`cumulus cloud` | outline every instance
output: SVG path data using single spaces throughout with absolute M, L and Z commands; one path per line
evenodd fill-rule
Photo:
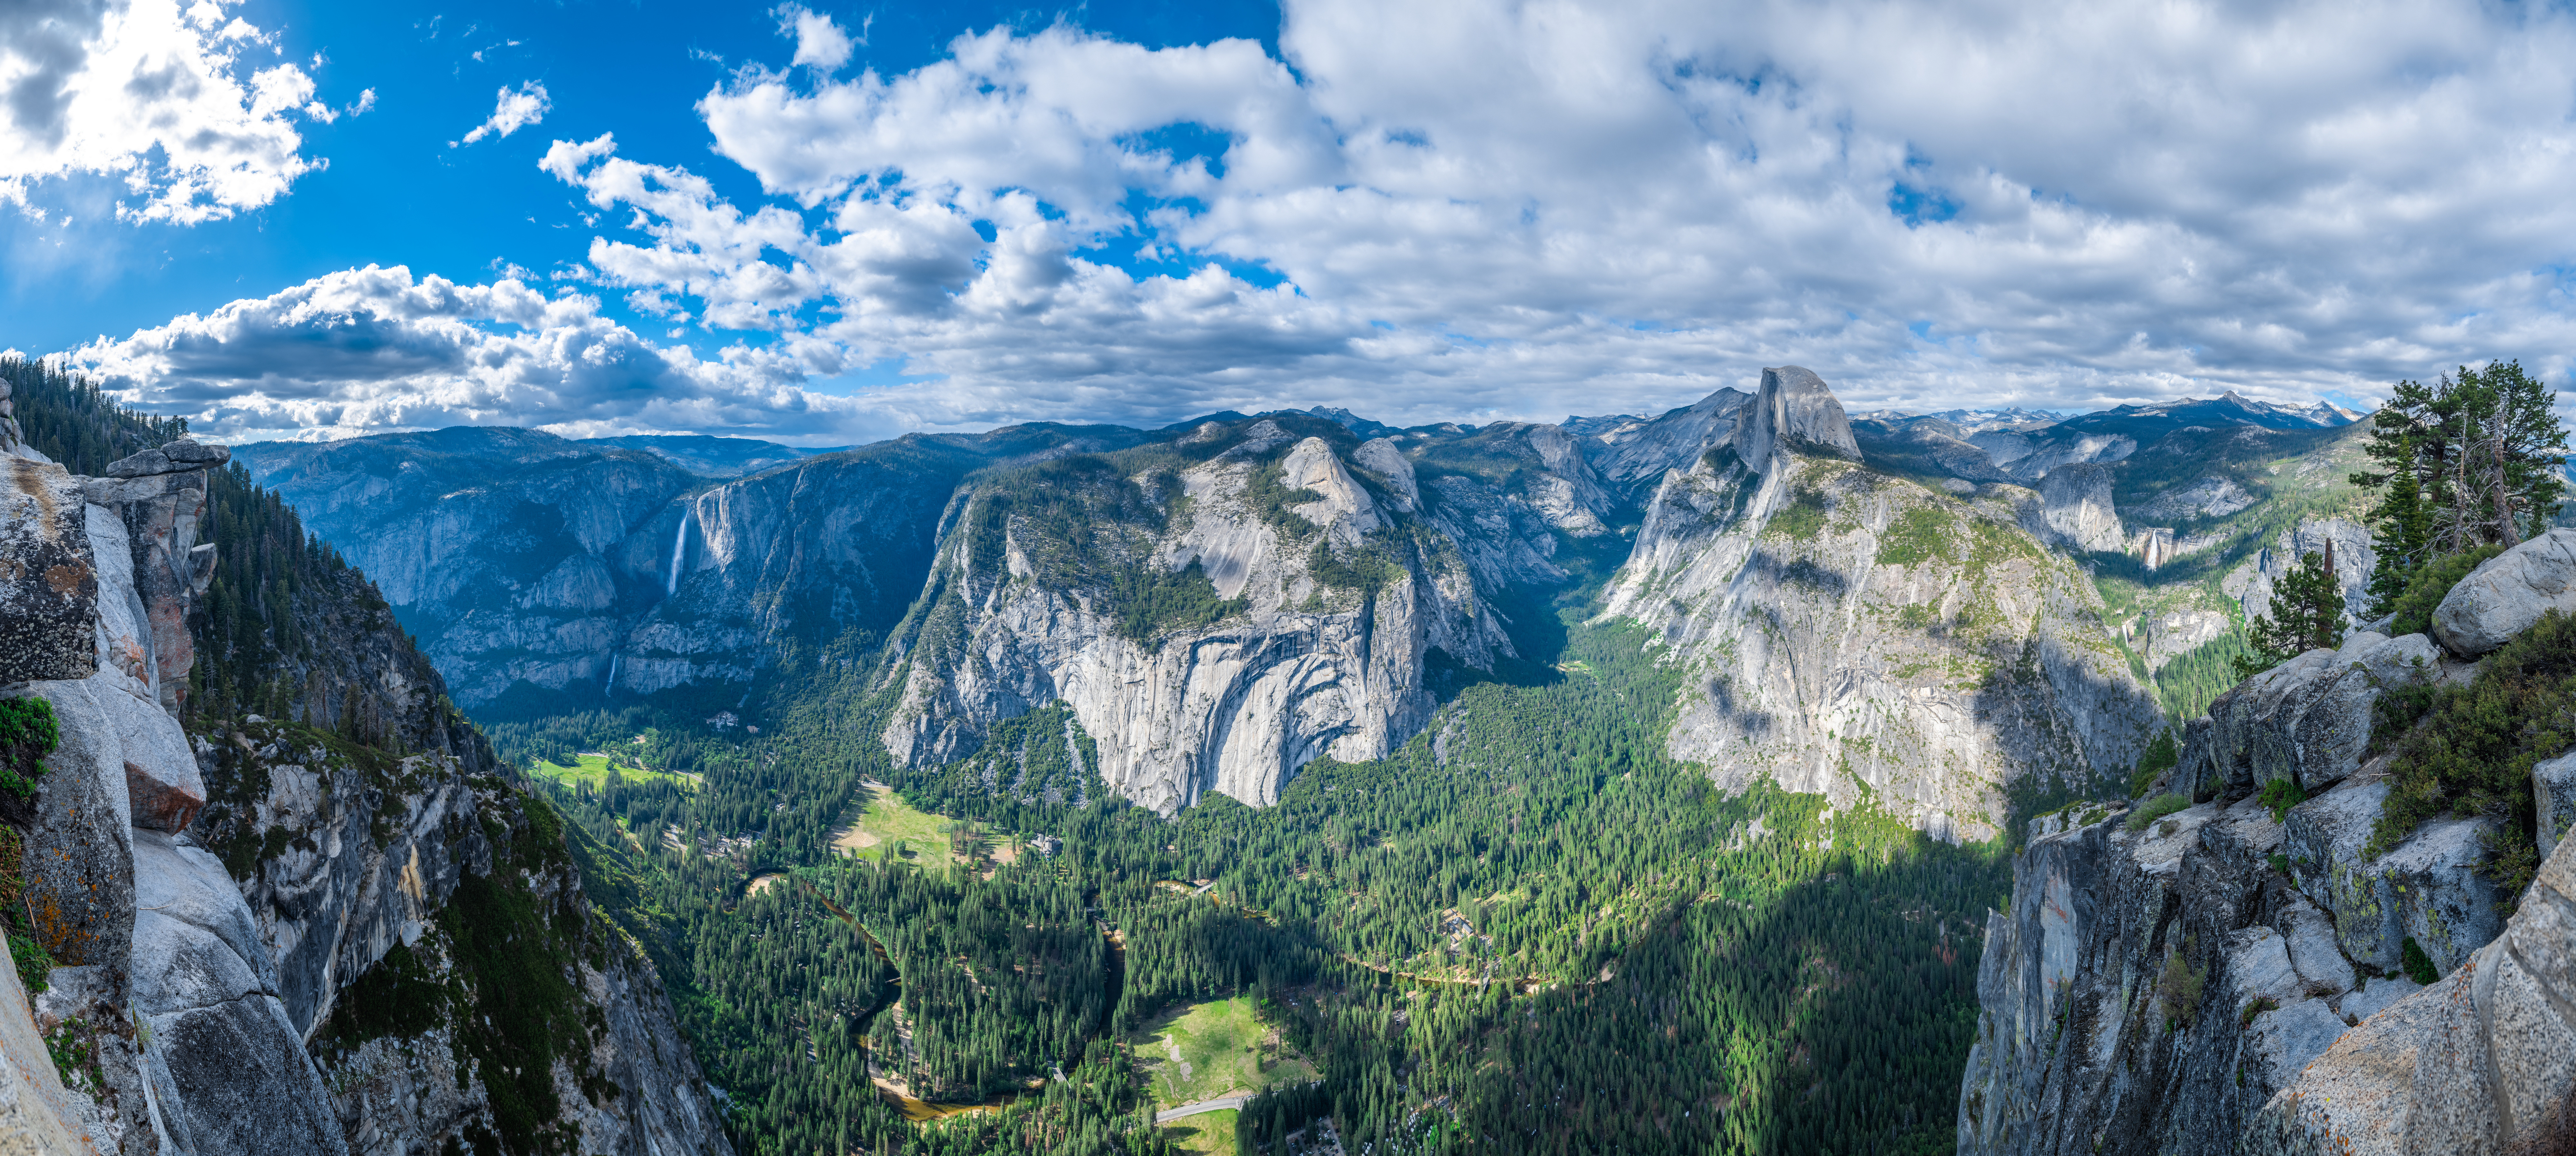
M 1392 421 L 1658 411 L 1789 362 L 1816 368 L 1857 408 L 2011 404 L 2088 407 L 2234 388 L 2279 401 L 2382 393 L 2389 380 L 2514 355 L 2564 381 L 2576 338 L 2566 269 L 2575 268 L 2576 17 L 2455 0 L 2067 6 L 1866 2 L 1590 5 L 1475 0 L 1402 6 L 1302 0 L 1287 5 L 1276 57 L 1249 40 L 1151 50 L 1066 27 L 961 35 L 941 60 L 902 74 L 839 76 L 838 26 L 795 7 L 777 10 L 795 54 L 787 70 L 740 68 L 698 104 L 720 158 L 757 178 L 762 195 L 735 199 L 674 158 L 621 156 L 614 138 L 554 142 L 541 164 L 610 225 L 589 243 L 584 279 L 672 329 L 735 342 L 718 362 L 651 346 L 579 304 L 551 329 L 626 351 L 613 374 L 494 320 L 379 311 L 377 345 L 503 350 L 552 392 L 489 392 L 493 404 L 370 411 L 367 397 L 435 398 L 460 367 L 385 377 L 328 402 L 333 423 L 531 408 L 513 420 L 678 429 L 684 416 L 815 438 L 1041 418 L 1161 422 L 1213 409 L 1339 404 Z M 183 377 L 100 345 L 89 356 L 140 384 Z M 826 397 L 834 382 L 881 380 L 898 364 L 911 382 Z M 666 387 L 686 403 L 655 411 L 631 399 Z M 212 405 L 219 365 L 187 370 Z
M 539 123 L 551 109 L 551 98 L 542 82 L 532 80 L 523 83 L 516 89 L 505 87 L 497 90 L 495 110 L 487 121 L 466 133 L 461 144 L 473 144 L 489 136 L 505 137 L 523 128 Z
M 825 74 L 835 71 L 849 60 L 853 51 L 853 41 L 829 15 L 812 12 L 799 5 L 789 4 L 775 10 L 782 32 L 792 32 L 797 45 L 790 66 L 810 66 Z
M 175 0 L 21 0 L 0 6 L 0 198 L 35 213 L 29 193 L 48 180 L 84 174 L 118 179 L 135 199 L 119 204 L 118 215 L 127 220 L 195 224 L 267 205 L 321 161 L 304 158 L 296 114 L 330 120 L 329 108 L 314 101 L 315 83 L 291 62 L 258 67 L 260 57 L 275 58 L 275 38 L 228 12 L 239 0 L 195 0 L 184 7 Z
M 576 293 L 547 298 L 515 277 L 471 286 L 434 276 L 415 279 L 407 268 L 368 267 L 319 277 L 266 298 L 236 301 L 205 315 L 190 314 L 121 339 L 103 339 L 67 353 L 67 363 L 153 412 L 188 416 L 194 429 L 228 440 L 349 435 L 465 424 L 530 425 L 582 437 L 602 430 L 715 428 L 795 433 L 862 427 L 864 418 L 848 400 L 810 395 L 798 387 L 804 369 L 777 354 L 738 348 L 711 362 L 683 348 L 659 348 L 599 313 L 598 299 Z

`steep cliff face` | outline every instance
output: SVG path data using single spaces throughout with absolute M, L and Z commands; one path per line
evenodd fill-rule
M 276 443 L 242 448 L 253 480 L 283 495 L 309 525 L 370 576 L 445 676 L 459 703 L 478 706 L 519 683 L 554 691 L 603 680 L 626 625 L 658 591 L 648 582 L 620 583 L 610 561 L 636 531 L 664 515 L 674 498 L 703 482 L 657 455 L 619 447 L 582 445 L 526 429 L 461 428 L 312 445 Z
M 1454 662 L 1481 667 L 1510 652 L 1501 625 L 1478 599 L 1474 568 L 1439 520 L 1458 491 L 1487 499 L 1483 514 L 1508 522 L 1510 502 L 1463 474 L 1421 482 L 1404 452 L 1385 438 L 1360 442 L 1341 425 L 1287 414 L 1272 420 L 1207 423 L 1172 442 L 1129 454 L 1079 455 L 984 478 L 956 502 L 928 588 L 895 641 L 902 697 L 883 733 L 899 762 L 945 761 L 973 750 L 990 724 L 1061 699 L 1097 744 L 1101 778 L 1125 797 L 1168 812 L 1213 791 L 1266 805 L 1296 768 L 1323 754 L 1353 760 L 1377 757 L 1418 729 L 1434 705 L 1424 677 L 1436 651 Z M 1514 559 L 1524 567 L 1545 567 L 1541 556 Z
M 2443 603 L 2455 629 L 2437 638 L 2355 632 L 2339 651 L 2314 650 L 2237 686 L 2194 722 L 2165 788 L 2197 804 L 2130 822 L 2131 804 L 2085 804 L 2033 822 L 2029 847 L 2016 861 L 2012 910 L 1991 914 L 1979 985 L 1983 1012 L 1961 1095 L 1961 1152 L 2557 1152 L 2576 1138 L 2566 1108 L 2576 1080 L 2576 856 L 2560 836 L 2531 887 L 2517 897 L 2498 885 L 2511 807 L 2442 814 L 2383 831 L 2392 791 L 2411 790 L 2372 735 L 2384 697 L 2417 688 L 2467 685 L 2480 674 L 2474 659 L 2570 603 L 2565 530 L 2491 561 Z M 2529 779 L 2544 835 L 2559 836 L 2567 789 L 2545 757 Z
M 1646 623 L 1696 676 L 1670 744 L 1675 756 L 1706 762 L 1730 786 L 1767 774 L 1791 790 L 1823 792 L 1843 803 L 1869 789 L 1893 812 L 1945 835 L 1984 838 L 2002 815 L 2001 787 L 2026 776 L 2055 775 L 2070 782 L 2128 768 L 2151 733 L 2157 711 L 2101 627 L 2098 602 L 2083 571 L 2043 547 L 2017 524 L 2029 491 L 1989 486 L 1966 500 L 1866 468 L 1830 392 L 1809 373 L 1772 370 L 1725 447 L 1667 475 L 1649 507 L 1632 556 L 1608 590 L 1608 613 Z
M 18 623 L 52 622 L 51 638 L 20 652 L 52 660 L 10 666 L 8 697 L 46 702 L 58 739 L 29 802 L 6 815 L 0 885 L 33 901 L 25 950 L 49 952 L 54 965 L 24 1013 L 54 1055 L 9 1055 L 58 1130 L 105 1152 L 205 1153 L 417 1152 L 470 1141 L 481 1151 L 722 1151 L 707 1093 L 648 963 L 588 909 L 552 816 L 508 782 L 364 579 L 327 557 L 268 573 L 250 632 L 237 604 L 190 608 L 303 532 L 235 474 L 207 477 L 224 451 L 181 440 L 108 465 L 105 479 L 74 476 L 25 446 L 8 447 L 22 502 L 1 512 L 0 548 L 49 545 L 57 575 L 0 565 Z M 419 960 L 448 960 L 436 989 L 376 1000 L 395 976 Z M 396 1040 L 400 1055 L 358 1074 L 345 1052 L 374 1040 Z M 452 1044 L 453 1065 L 418 1058 L 428 1035 Z M 62 608 L 57 585 L 91 601 L 87 618 Z M 110 425 L 135 419 L 103 409 L 84 416 Z M 235 554 L 220 559 L 200 528 Z

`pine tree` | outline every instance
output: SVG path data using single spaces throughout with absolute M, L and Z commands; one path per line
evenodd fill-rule
M 2371 439 L 2364 449 L 2376 468 L 2351 474 L 2352 484 L 2388 494 L 2372 514 L 2379 560 L 2370 585 L 2375 611 L 2383 613 L 2412 578 L 2437 557 L 2458 554 L 2495 543 L 2511 547 L 2543 531 L 2555 515 L 2565 491 L 2566 432 L 2554 409 L 2555 392 L 2512 360 L 2444 375 L 2433 384 L 2399 381 L 2389 402 L 2374 415 Z
M 2433 518 L 2414 468 L 2398 468 L 2389 474 L 2388 493 L 2370 517 L 2375 524 L 2373 542 L 2377 564 L 2369 580 L 2370 613 L 2376 616 L 2389 614 L 2417 573 L 2432 560 Z M 2412 438 L 2400 439 L 2401 453 L 2413 455 Z
M 2249 629 L 2249 643 L 2253 652 L 2235 660 L 2239 679 L 2258 674 L 2311 649 L 2335 649 L 2342 644 L 2346 614 L 2344 598 L 2334 570 L 2330 542 L 2326 553 L 2311 552 L 2274 586 L 2270 614 L 2256 617 Z

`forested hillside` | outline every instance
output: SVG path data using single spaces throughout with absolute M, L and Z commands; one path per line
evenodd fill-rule
M 1156 1152 L 1166 1135 L 1148 1125 L 1130 1032 L 1164 1006 L 1243 992 L 1324 1078 L 1320 1089 L 1247 1107 L 1246 1144 L 1327 1114 L 1347 1151 L 1947 1151 L 1956 1082 L 1973 1019 L 1978 920 L 2010 887 L 1999 849 L 1938 844 L 1867 807 L 1827 817 L 1816 799 L 1763 790 L 1731 798 L 1661 752 L 1677 673 L 1652 661 L 1635 630 L 1573 626 L 1556 671 L 1524 683 L 1468 686 L 1423 733 L 1384 761 L 1312 764 L 1269 809 L 1216 797 L 1170 820 L 1110 798 L 1096 782 L 1048 803 L 1044 787 L 1086 777 L 1085 741 L 1057 708 L 1000 727 L 978 756 L 903 776 L 869 740 L 884 697 L 830 653 L 791 661 L 773 685 L 780 728 L 756 737 L 679 720 L 610 712 L 500 732 L 509 750 L 622 749 L 706 775 L 702 789 L 656 780 L 562 789 L 557 798 L 594 847 L 620 847 L 632 925 L 660 931 L 688 959 L 684 1012 L 748 1152 Z M 911 804 L 988 830 L 995 846 L 955 862 L 841 855 L 828 845 L 862 778 L 892 780 Z M 989 1102 L 995 1109 L 918 1125 L 869 1078 L 870 1063 L 919 1102 Z M 746 878 L 781 871 L 789 881 L 746 889 Z

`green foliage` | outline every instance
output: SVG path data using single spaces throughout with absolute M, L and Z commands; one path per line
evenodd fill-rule
M 2168 725 L 2148 746 L 2142 754 L 2130 780 L 2129 793 L 2132 798 L 2144 795 L 2162 775 L 2176 767 L 2179 761 L 2179 747 L 2176 730 Z
M 1350 551 L 1336 550 L 1329 542 L 1319 542 L 1310 555 L 1310 572 L 1318 583 L 1330 587 L 1353 590 L 1372 595 L 1404 575 L 1405 571 L 1400 563 L 1369 546 Z
M 2280 1005 L 2275 998 L 2264 996 L 2250 1001 L 2240 1014 L 2240 1027 L 2249 1027 L 2254 1019 L 2267 1012 L 2278 1010 Z
M 2167 793 L 2141 804 L 2129 815 L 2124 824 L 2125 829 L 2131 832 L 2142 831 L 2153 822 L 2191 807 L 2190 799 L 2176 793 Z
M 1280 462 L 1274 459 L 1252 469 L 1243 491 L 1243 499 L 1256 516 L 1291 538 L 1302 538 L 1315 532 L 1316 526 L 1309 520 L 1294 512 L 1290 507 L 1321 501 L 1324 495 L 1311 489 L 1286 487 L 1283 483 L 1284 470 Z
M 1881 536 L 1876 560 L 1879 565 L 1913 566 L 1935 558 L 1946 558 L 1955 552 L 1954 543 L 1959 529 L 1956 518 L 1947 511 L 1935 506 L 1922 506 L 1908 510 L 1897 518 Z
M 2380 613 L 2394 614 L 2389 633 L 2394 637 L 2430 632 L 2434 612 L 2453 587 L 2483 563 L 2502 553 L 2507 548 L 2500 543 L 2491 543 L 2463 553 L 2442 556 L 2407 572 L 2405 585 Z
M 2259 616 L 2249 625 L 2248 654 L 2235 660 L 2239 679 L 2252 677 L 2308 650 L 2339 648 L 2343 638 L 2346 613 L 2342 594 L 2330 558 L 2312 551 L 2274 585 L 2270 615 Z
M 93 382 L 69 374 L 46 362 L 10 355 L 0 357 L 0 380 L 6 380 L 12 392 L 12 408 L 27 442 L 75 474 L 101 477 L 109 463 L 171 441 L 188 431 L 184 418 L 163 418 L 125 409 Z
M 2555 393 L 2512 360 L 2444 375 L 2430 386 L 2410 380 L 2398 382 L 2388 403 L 2375 413 L 2366 452 L 2375 468 L 2352 473 L 2350 482 L 2368 491 L 2388 491 L 2371 514 L 2378 564 L 2370 582 L 2376 608 L 2386 611 L 2434 559 L 2495 543 L 2511 546 L 2546 530 L 2556 515 L 2566 486 L 2563 465 L 2568 436 L 2555 411 Z
M 33 797 L 36 781 L 48 771 L 42 757 L 55 750 L 60 740 L 54 713 L 48 700 L 31 697 L 0 699 L 0 788 L 23 799 Z
M 56 962 L 40 940 L 35 937 L 35 928 L 25 892 L 24 860 L 25 836 L 13 825 L 0 821 L 0 932 L 4 932 L 23 987 L 30 996 L 47 990 L 49 974 Z
M 2288 811 L 2307 800 L 2307 793 L 2295 779 L 2285 777 L 2267 781 L 2260 792 L 2260 804 L 2271 812 L 2276 823 L 2285 822 Z
M 49 975 L 56 961 L 36 939 L 13 930 L 7 933 L 8 944 L 22 989 L 30 996 L 49 990 Z
M 2555 610 L 2485 660 L 2468 686 L 2398 687 L 2382 694 L 2374 721 L 2373 746 L 2393 750 L 2389 794 L 2365 852 L 2373 857 L 2392 849 L 2425 821 L 2443 813 L 2492 816 L 2500 822 L 2496 846 L 2503 852 L 2488 865 L 2510 903 L 2530 881 L 2522 865 L 2536 866 L 2536 856 L 2516 853 L 2532 841 L 2536 814 L 2529 781 L 2533 764 L 2576 747 L 2576 619 Z
M 1774 513 L 1762 531 L 1763 536 L 1802 542 L 1814 540 L 1823 530 L 1829 518 L 1830 510 L 1819 492 L 1803 488 L 1795 491 L 1791 502 Z
M 2248 653 L 2242 635 L 2231 632 L 2169 660 L 2153 674 L 2155 694 L 2168 719 L 2187 720 L 2206 714 L 2211 702 L 2244 680 L 2237 672 L 2237 661 Z
M 2157 986 L 2159 1005 L 2170 1031 L 2189 1024 L 2196 1017 L 2204 992 L 2208 969 L 2191 967 L 2187 960 L 2196 950 L 2196 937 L 2187 937 L 2180 948 L 2170 953 L 2160 975 Z
M 2438 970 L 2414 938 L 2410 936 L 2404 939 L 2401 946 L 2401 970 L 2411 979 L 2420 984 L 2428 986 L 2440 980 Z
M 1221 598 L 1196 559 L 1176 573 L 1149 564 L 1117 571 L 1112 591 L 1119 635 L 1142 646 L 1152 646 L 1170 634 L 1197 630 L 1244 611 L 1248 604 L 1246 596 L 1230 600 Z

